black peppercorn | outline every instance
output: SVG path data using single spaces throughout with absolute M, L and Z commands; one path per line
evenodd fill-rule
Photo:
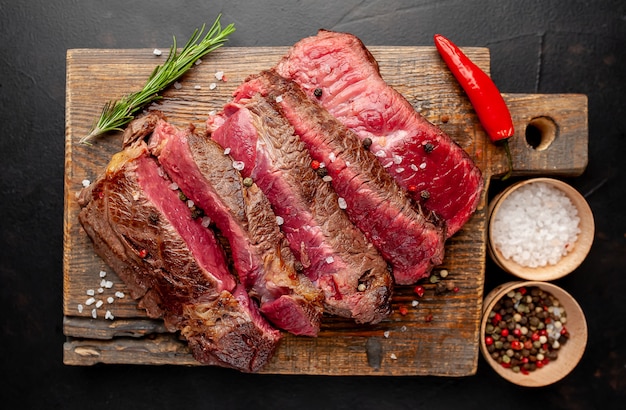
M 316 96 L 318 99 L 321 98 L 322 94 L 322 89 L 320 88 L 316 88 L 314 91 L 315 98 Z

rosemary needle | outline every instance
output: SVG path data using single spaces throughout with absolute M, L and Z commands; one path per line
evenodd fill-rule
M 227 37 L 236 30 L 233 23 L 222 29 L 219 15 L 208 32 L 202 38 L 205 28 L 204 24 L 200 30 L 196 29 L 191 37 L 181 51 L 177 52 L 176 37 L 173 38 L 173 44 L 170 49 L 168 57 L 164 64 L 155 68 L 141 91 L 129 94 L 116 101 L 106 103 L 98 120 L 92 128 L 89 134 L 81 139 L 80 143 L 90 144 L 90 140 L 105 133 L 113 131 L 119 131 L 134 118 L 134 115 L 146 105 L 161 98 L 159 93 L 172 84 L 190 69 L 197 60 L 212 51 L 220 47 L 227 41 Z

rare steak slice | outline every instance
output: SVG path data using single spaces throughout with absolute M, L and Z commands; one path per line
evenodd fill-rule
M 340 121 L 364 140 L 371 141 L 371 150 L 396 181 L 427 209 L 435 212 L 446 221 L 448 238 L 457 232 L 471 216 L 476 209 L 482 192 L 483 182 L 480 170 L 462 148 L 440 129 L 421 116 L 402 95 L 384 82 L 379 73 L 377 62 L 358 38 L 350 34 L 322 30 L 316 35 L 297 42 L 275 68 L 281 76 L 294 80 L 302 87 L 312 100 L 318 102 Z
M 323 181 L 311 167 L 312 159 L 288 122 L 258 94 L 245 101 L 228 104 L 222 113 L 207 120 L 208 130 L 212 132 L 211 137 L 228 150 L 235 160 L 240 161 L 243 175 L 252 178 L 269 200 L 292 250 L 302 263 L 306 275 L 323 291 L 325 308 L 328 313 L 353 319 L 360 323 L 377 323 L 389 315 L 392 280 L 386 264 L 378 252 L 349 220 L 339 206 L 338 197 L 329 184 Z
M 284 236 L 276 222 L 276 218 L 267 199 L 254 183 L 244 184 L 241 175 L 231 157 L 216 142 L 194 134 L 192 129 L 180 130 L 163 120 L 157 122 L 149 142 L 149 147 L 167 174 L 177 185 L 189 203 L 199 207 L 228 241 L 234 265 L 240 280 L 253 298 L 259 301 L 261 312 L 276 326 L 297 335 L 317 336 L 323 311 L 322 301 L 323 295 L 305 275 L 296 272 L 295 259 Z
M 414 208 L 412 201 L 387 172 L 373 154 L 364 148 L 360 139 L 319 105 L 309 100 L 297 84 L 278 75 L 272 71 L 265 71 L 240 87 L 236 100 L 254 93 L 262 93 L 271 104 L 290 122 L 299 138 L 304 142 L 312 158 L 325 165 L 326 177 L 338 195 L 341 206 L 351 220 L 377 248 L 393 269 L 393 275 L 397 284 L 412 284 L 427 276 L 433 267 L 443 261 L 445 237 L 445 231 L 435 216 L 421 214 L 419 205 Z
M 127 285 L 132 295 L 152 318 L 163 318 L 168 331 L 178 331 L 187 341 L 194 357 L 203 364 L 216 365 L 252 372 L 261 369 L 272 356 L 280 340 L 280 333 L 269 325 L 260 315 L 242 286 L 238 286 L 227 268 L 225 257 L 212 232 L 204 227 L 199 219 L 193 219 L 188 207 L 180 199 L 156 161 L 149 154 L 145 143 L 139 142 L 113 156 L 104 174 L 95 182 L 81 192 L 79 220 L 94 244 L 95 250 Z

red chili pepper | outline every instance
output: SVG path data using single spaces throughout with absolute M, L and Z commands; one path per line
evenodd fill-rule
M 510 112 L 501 94 L 491 78 L 474 63 L 453 43 L 449 39 L 439 34 L 435 34 L 434 41 L 437 49 L 445 62 L 467 95 L 482 125 L 492 142 L 503 143 L 509 164 L 509 171 L 502 179 L 508 178 L 512 172 L 512 160 L 507 140 L 514 135 L 514 128 Z

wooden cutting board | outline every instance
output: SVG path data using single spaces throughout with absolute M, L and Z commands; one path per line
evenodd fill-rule
M 470 104 L 433 47 L 376 47 L 369 48 L 379 62 L 382 76 L 409 100 L 422 115 L 445 131 L 468 152 L 483 172 L 485 187 L 477 212 L 461 231 L 447 241 L 445 262 L 435 272 L 445 269 L 449 272 L 446 282 L 453 282 L 458 291 L 436 294 L 434 285 L 424 281 L 425 295 L 419 298 L 410 286 L 396 286 L 393 301 L 394 314 L 378 325 L 357 326 L 349 320 L 326 317 L 318 338 L 297 337 L 286 334 L 274 357 L 262 373 L 334 375 L 416 375 L 467 376 L 477 372 L 479 327 L 485 277 L 486 251 L 486 215 L 489 181 L 505 172 L 507 166 L 503 150 L 489 142 L 477 120 Z M 75 198 L 84 180 L 94 181 L 121 145 L 120 134 L 114 134 L 86 146 L 78 143 L 99 115 L 104 103 L 140 89 L 155 66 L 164 62 L 166 56 L 156 57 L 150 49 L 117 50 L 74 49 L 67 52 L 66 131 L 64 231 L 64 334 L 68 337 L 64 347 L 64 362 L 69 365 L 89 365 L 100 363 L 198 365 L 177 335 L 165 332 L 161 321 L 148 319 L 129 296 L 126 287 L 93 251 L 90 241 L 77 220 L 79 209 Z M 516 134 L 510 141 L 517 175 L 579 175 L 587 165 L 587 98 L 583 95 L 562 94 L 558 95 L 505 94 L 515 122 Z M 286 51 L 285 47 L 222 48 L 208 56 L 179 82 L 182 87 L 169 89 L 157 106 L 175 126 L 186 127 L 190 122 L 202 129 L 210 111 L 219 111 L 246 76 L 273 66 Z M 489 72 L 489 50 L 484 48 L 465 48 L 467 55 Z M 94 320 L 91 315 L 96 303 L 87 306 L 88 290 L 93 290 L 95 300 L 103 302 Z M 224 71 L 226 81 L 218 81 L 214 75 L 219 71 Z M 537 148 L 527 142 L 526 133 L 536 136 L 529 139 Z M 400 306 L 408 308 L 405 316 L 400 313 Z M 107 310 L 115 317 L 104 319 Z M 115 292 L 122 292 L 126 297 L 118 298 Z

